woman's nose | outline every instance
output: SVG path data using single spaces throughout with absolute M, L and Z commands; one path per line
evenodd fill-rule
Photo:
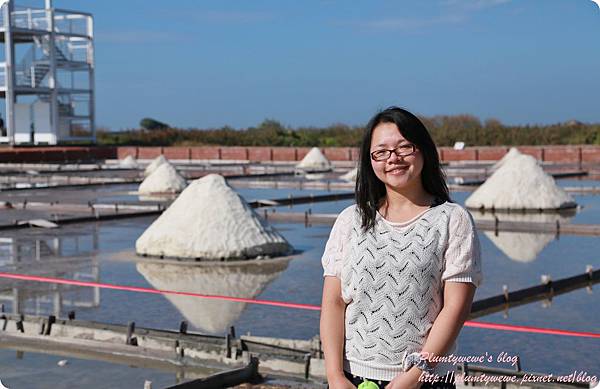
M 391 152 L 391 153 L 387 161 L 389 163 L 391 162 L 392 164 L 403 158 L 404 157 L 399 157 L 395 152 Z

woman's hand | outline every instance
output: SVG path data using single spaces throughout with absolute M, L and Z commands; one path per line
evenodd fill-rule
M 355 387 L 344 375 L 339 375 L 334 378 L 329 380 L 328 384 L 330 389 L 356 389 L 356 385 Z
M 422 382 L 418 379 L 421 375 L 421 370 L 415 367 L 413 367 L 407 372 L 399 375 L 394 378 L 384 389 L 420 389 Z

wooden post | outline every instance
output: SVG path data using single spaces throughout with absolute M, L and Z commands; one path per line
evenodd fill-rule
M 495 214 L 494 217 L 494 235 L 497 237 L 499 233 L 499 220 L 497 216 Z
M 311 355 L 310 353 L 306 353 L 304 357 L 305 368 L 304 377 L 308 380 L 310 376 L 310 367 Z
M 179 332 L 182 334 L 186 334 L 188 326 L 186 321 L 181 321 L 179 329 Z
M 133 336 L 135 329 L 135 322 L 129 322 L 127 326 L 126 344 L 129 345 L 134 345 L 133 343 Z M 137 341 L 135 342 L 136 344 L 135 345 L 137 345 Z
M 42 334 L 48 336 L 51 334 L 51 330 L 52 326 L 56 321 L 56 317 L 53 315 L 49 315 L 49 316 L 46 323 L 46 327 L 44 333 Z
M 231 337 L 229 333 L 227 333 L 225 337 L 226 356 L 227 358 L 231 358 Z
M 18 321 L 16 323 L 16 329 L 22 333 L 24 333 L 24 316 L 25 315 L 21 314 Z

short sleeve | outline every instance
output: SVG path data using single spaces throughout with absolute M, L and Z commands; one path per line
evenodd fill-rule
M 444 258 L 445 262 L 445 267 L 442 276 L 442 281 L 461 282 L 472 282 L 477 288 L 483 280 L 480 244 L 474 222 L 469 212 L 459 205 L 455 205 L 454 210 L 450 213 L 448 245 L 446 249 Z
M 327 242 L 324 251 L 321 261 L 324 271 L 324 276 L 335 276 L 339 278 L 341 277 L 341 271 L 346 252 L 348 238 L 350 234 L 352 222 L 352 214 L 355 208 L 355 204 L 343 210 L 338 216 L 332 228 Z

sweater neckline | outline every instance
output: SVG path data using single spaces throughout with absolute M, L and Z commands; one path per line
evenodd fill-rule
M 404 227 L 408 226 L 412 224 L 423 217 L 427 213 L 431 210 L 437 207 L 437 206 L 445 204 L 446 202 L 440 203 L 436 203 L 423 211 L 411 219 L 407 221 L 401 222 L 393 222 L 386 219 L 383 216 L 377 209 L 376 214 L 377 218 L 384 222 L 384 223 L 393 227 Z

